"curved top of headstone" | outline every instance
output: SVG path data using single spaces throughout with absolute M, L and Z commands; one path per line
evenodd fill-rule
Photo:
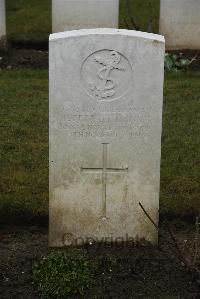
M 104 28 L 98 28 L 96 29 L 86 29 L 74 30 L 56 33 L 50 35 L 49 37 L 49 41 L 52 41 L 65 38 L 81 36 L 96 35 L 103 35 L 101 34 L 110 35 L 117 35 L 133 37 L 141 38 L 145 39 L 152 40 L 162 43 L 166 42 L 164 36 L 156 34 L 143 32 L 139 31 L 122 29 Z

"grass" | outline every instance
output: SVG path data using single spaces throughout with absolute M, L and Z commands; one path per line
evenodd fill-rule
M 21 214 L 25 216 L 43 214 L 47 212 L 48 192 L 48 128 L 47 124 L 48 120 L 48 84 L 47 71 L 34 71 L 29 70 L 25 71 L 0 71 L 0 88 L 1 110 L 1 137 L 0 150 L 1 154 L 0 187 L 1 191 L 0 210 L 4 215 Z
M 166 77 L 164 93 L 163 135 L 162 138 L 162 153 L 161 176 L 161 204 L 162 209 L 180 212 L 191 209 L 197 209 L 200 213 L 199 188 L 200 174 L 198 165 L 199 159 L 200 138 L 199 137 L 200 118 L 199 111 L 200 89 L 199 81 L 200 79 L 200 73 L 196 73 L 188 72 L 189 73 L 173 74 L 168 74 Z
M 34 216 L 48 214 L 48 76 L 47 71 L 35 70 L 8 70 L 0 72 L 0 79 L 1 119 L 1 137 L 0 150 L 1 154 L 0 187 L 1 198 L 0 203 L 0 217 L 4 215 L 8 217 L 16 214 Z M 170 211 L 180 213 L 194 208 L 200 213 L 199 189 L 198 152 L 200 143 L 199 134 L 199 126 L 198 107 L 200 91 L 199 81 L 200 73 L 193 73 L 187 72 L 178 74 L 167 74 L 165 80 L 162 148 L 161 179 L 161 191 L 160 196 L 161 210 Z
M 158 32 L 159 15 L 160 5 L 160 0 L 129 0 L 131 16 L 133 16 L 136 24 L 139 28 L 140 31 L 147 31 L 150 18 L 151 20 L 152 18 L 153 32 L 156 33 Z M 119 27 L 122 28 L 133 29 L 131 25 L 131 23 L 128 11 L 127 0 L 120 0 Z
M 7 29 L 8 39 L 11 41 L 47 41 L 49 35 L 51 31 L 51 0 L 6 0 L 7 16 Z
M 95 266 L 94 260 L 91 260 L 88 255 L 86 250 L 79 250 L 74 249 L 67 251 L 53 251 L 42 259 L 38 264 L 34 265 L 33 272 L 33 277 L 34 281 L 37 285 L 42 294 L 48 298 L 66 298 L 72 294 L 83 294 L 83 291 L 89 287 L 93 280 L 94 273 L 96 269 L 96 264 Z
M 48 40 L 48 37 L 51 32 L 51 0 L 7 0 L 7 25 L 8 39 L 11 41 L 34 41 L 39 42 Z M 153 27 L 155 32 L 158 32 L 159 4 L 160 0 L 130 0 L 130 5 L 131 11 L 137 24 L 142 31 L 146 31 L 150 16 L 153 18 Z M 119 24 L 120 28 L 127 28 L 127 21 L 131 26 L 128 16 L 126 2 L 128 0 L 120 0 L 120 22 Z M 124 21 L 126 18 L 126 22 Z

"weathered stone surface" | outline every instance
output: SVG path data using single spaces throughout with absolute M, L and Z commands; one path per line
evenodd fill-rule
M 5 45 L 6 33 L 6 17 L 5 4 L 5 0 L 0 0 L 0 48 Z
M 119 0 L 52 0 L 52 27 L 53 32 L 59 32 L 69 30 L 87 28 L 118 28 L 119 2 Z
M 200 0 L 161 0 L 160 9 L 160 34 L 164 35 L 166 40 L 166 49 L 200 49 Z
M 157 243 L 157 231 L 147 218 L 139 205 L 139 201 L 157 224 L 158 219 L 161 136 L 163 85 L 164 38 L 158 35 L 132 31 L 112 29 L 91 29 L 65 32 L 51 35 L 50 40 L 50 169 L 50 224 L 49 245 L 54 246 L 61 246 L 84 242 L 91 238 L 100 241 L 106 238 L 112 238 L 113 242 L 117 238 L 144 238 L 154 243 Z

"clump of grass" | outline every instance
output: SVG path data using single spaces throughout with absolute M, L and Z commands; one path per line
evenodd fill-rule
M 34 265 L 33 270 L 33 281 L 37 284 L 40 291 L 43 295 L 49 298 L 64 298 L 71 294 L 82 294 L 85 288 L 89 286 L 93 279 L 93 275 L 95 268 L 94 264 L 89 258 L 85 250 L 79 250 L 76 249 L 68 251 L 58 251 L 52 252 L 48 255 L 42 258 L 42 259 L 39 263 Z

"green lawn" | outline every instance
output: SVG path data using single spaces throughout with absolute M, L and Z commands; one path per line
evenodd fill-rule
M 7 23 L 8 39 L 11 41 L 48 41 L 48 36 L 51 32 L 51 0 L 7 0 Z M 160 0 L 129 0 L 130 6 L 131 15 L 134 16 L 135 21 L 142 31 L 147 31 L 147 25 L 149 22 L 149 18 L 153 18 L 153 26 L 154 32 L 158 32 L 159 4 Z M 131 23 L 128 17 L 126 2 L 128 0 L 120 0 L 120 28 L 127 28 L 127 21 L 130 27 Z
M 22 70 L 20 71 L 8 70 L 6 71 L 0 71 L 0 90 L 1 108 L 1 138 L 0 151 L 2 154 L 0 163 L 1 167 L 0 174 L 0 187 L 2 196 L 0 200 L 0 217 L 4 215 L 10 216 L 17 214 L 25 216 L 48 214 L 48 76 L 47 71 L 31 70 Z M 165 82 L 162 149 L 161 182 L 161 210 L 179 212 L 186 211 L 192 208 L 200 212 L 200 207 L 198 182 L 200 182 L 198 168 L 199 132 L 198 101 L 199 103 L 200 87 L 199 83 L 200 77 L 200 73 L 188 73 L 178 74 L 167 74 Z
M 127 28 L 128 26 L 126 25 L 129 25 L 129 29 L 133 29 L 131 26 L 130 15 L 132 16 L 136 24 L 139 28 L 139 30 L 143 31 L 147 31 L 150 18 L 151 20 L 152 18 L 152 23 L 153 27 L 152 28 L 154 33 L 158 32 L 159 15 L 160 7 L 160 0 L 129 0 L 130 6 L 130 13 L 128 13 L 128 11 L 127 0 L 120 0 L 120 6 L 119 23 L 119 27 L 122 28 Z M 128 20 L 128 24 L 127 23 Z
M 7 27 L 8 39 L 12 41 L 44 41 L 48 40 L 48 37 L 51 32 L 51 0 L 6 0 L 7 16 Z
M 48 82 L 47 71 L 35 71 L 28 70 L 24 71 L 0 71 L 0 88 L 1 110 L 1 137 L 0 150 L 1 154 L 0 169 L 0 192 L 1 196 L 0 203 L 0 212 L 6 215 L 19 214 L 28 216 L 33 214 L 35 215 L 47 213 L 48 191 Z
M 200 96 L 200 73 L 188 72 L 189 73 L 175 74 L 167 74 L 165 82 L 164 95 L 163 124 L 162 149 L 161 180 L 161 192 L 160 196 L 162 209 L 180 212 L 190 209 L 197 209 L 200 213 L 200 202 L 199 197 L 200 191 L 199 184 L 200 180 L 199 163 L 200 138 L 199 134 L 200 122 L 200 112 L 199 108 Z

